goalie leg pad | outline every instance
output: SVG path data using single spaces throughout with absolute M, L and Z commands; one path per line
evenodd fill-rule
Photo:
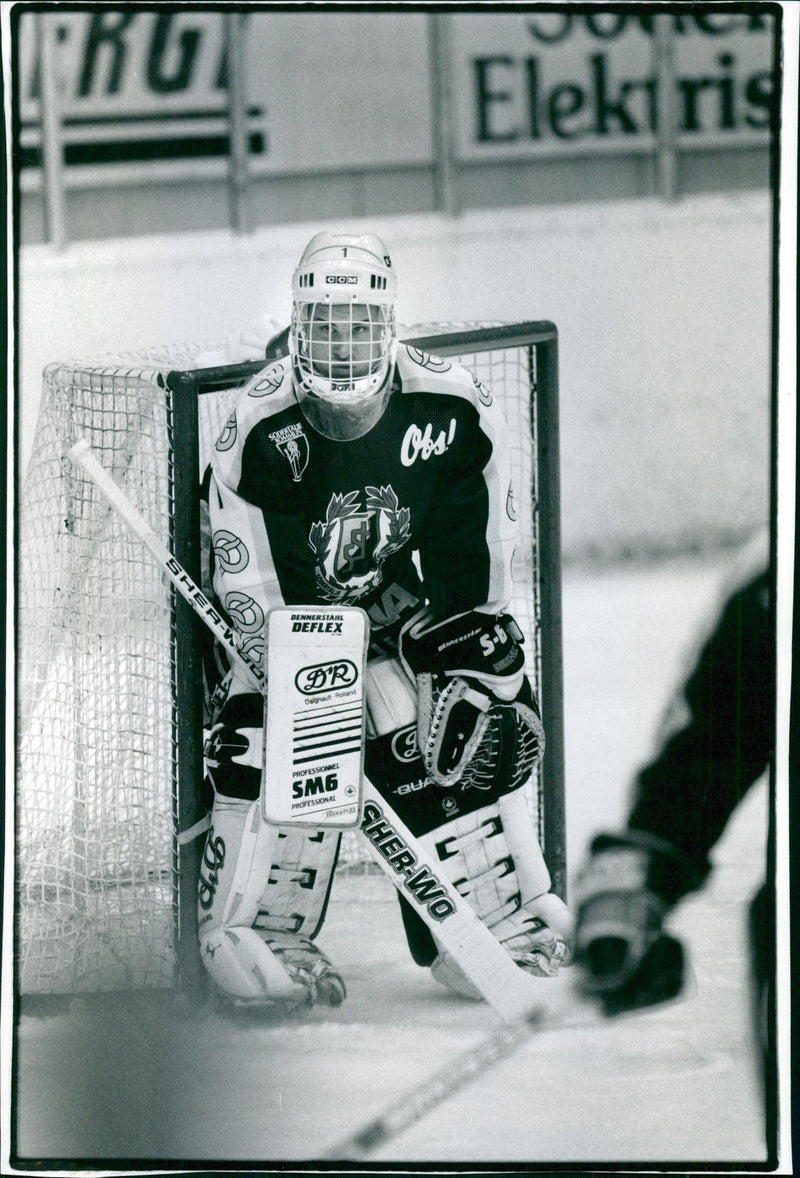
M 273 859 L 254 925 L 270 951 L 278 957 L 291 977 L 305 987 L 309 1004 L 321 1003 L 332 1006 L 339 1006 L 347 994 L 344 980 L 313 940 L 323 923 L 333 879 L 341 837 L 338 831 L 287 826 L 276 828 Z
M 313 935 L 322 921 L 339 838 L 331 832 L 304 832 L 307 838 L 319 835 L 316 865 L 302 870 L 280 865 L 281 844 L 289 839 L 279 828 L 263 822 L 258 801 L 247 803 L 217 797 L 203 854 L 198 895 L 200 951 L 204 966 L 218 989 L 235 1000 L 257 1003 L 278 1001 L 304 1005 L 318 1000 L 336 1005 L 344 998 L 344 983 L 304 930 L 311 925 Z
M 322 925 L 332 884 L 341 836 L 338 831 L 288 826 L 272 827 L 275 832 L 270 867 L 258 905 L 256 926 L 269 931 L 301 935 L 313 940 Z
M 561 899 L 549 891 L 550 880 L 522 791 L 517 791 L 477 811 L 447 823 L 421 840 L 438 856 L 448 877 L 520 967 L 531 973 L 551 977 L 571 961 L 572 917 Z M 479 996 L 452 960 L 441 951 L 430 967 L 433 977 L 466 997 Z
M 522 905 L 550 891 L 551 879 L 529 809 L 528 799 L 521 789 L 497 798 L 497 808 L 509 854 L 514 862 Z
M 204 848 L 198 892 L 198 918 L 201 959 L 212 980 L 220 990 L 234 998 L 257 1000 L 304 998 L 303 992 L 252 927 L 270 868 L 273 831 L 261 821 L 258 804 L 228 801 L 217 797 L 214 804 L 211 823 Z

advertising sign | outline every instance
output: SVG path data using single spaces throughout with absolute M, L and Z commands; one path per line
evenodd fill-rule
M 131 10 L 99 9 L 93 12 L 68 9 L 46 18 L 55 26 L 56 87 L 61 114 L 61 130 L 66 169 L 106 168 L 121 163 L 134 165 L 205 161 L 227 157 L 227 61 L 220 15 L 212 12 L 144 12 Z M 20 21 L 20 163 L 23 169 L 41 162 L 40 96 L 41 92 L 41 62 L 34 15 L 27 12 Z M 250 152 L 257 157 L 268 150 L 265 103 L 255 98 L 246 113 Z
M 626 11 L 533 8 L 518 13 L 474 11 L 435 17 L 446 26 L 450 80 L 446 87 L 432 63 L 430 14 L 417 12 L 249 11 L 242 18 L 242 61 L 246 100 L 243 120 L 250 174 L 295 176 L 433 165 L 436 161 L 435 94 L 444 108 L 450 103 L 455 158 L 465 163 L 497 158 L 652 151 L 668 117 L 673 119 L 677 146 L 759 146 L 768 140 L 773 99 L 772 14 L 764 9 L 674 12 L 656 17 L 653 10 L 631 4 Z M 40 56 L 36 20 L 46 20 L 55 37 L 56 85 L 67 183 L 101 183 L 223 175 L 229 158 L 227 8 L 100 6 L 90 9 L 64 7 L 41 16 L 26 10 L 19 22 L 19 160 L 24 178 L 38 173 L 42 152 Z M 669 33 L 669 66 L 664 69 L 663 29 Z
M 426 17 L 406 14 L 305 13 L 254 12 L 245 14 L 242 36 L 246 93 L 245 127 L 251 174 L 299 174 L 429 162 L 432 154 L 432 139 Z M 57 77 L 66 176 L 70 182 L 150 179 L 224 173 L 229 152 L 227 55 L 225 9 L 139 9 L 132 5 L 123 8 L 65 9 L 45 16 L 55 26 Z M 20 163 L 24 172 L 41 164 L 40 60 L 35 13 L 25 12 L 19 22 Z
M 452 34 L 458 158 L 467 161 L 501 157 L 653 150 L 667 109 L 673 118 L 676 143 L 680 146 L 752 146 L 767 142 L 773 97 L 772 16 L 764 12 L 685 12 L 658 16 L 659 29 L 653 11 L 559 12 L 533 11 L 518 15 L 459 14 L 453 18 Z M 671 65 L 667 75 L 659 69 L 658 54 L 666 49 L 660 34 L 667 34 Z

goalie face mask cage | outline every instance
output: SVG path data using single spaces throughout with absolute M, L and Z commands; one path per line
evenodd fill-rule
M 393 308 L 372 304 L 323 302 L 319 303 L 298 303 L 294 305 L 290 346 L 292 352 L 296 390 L 302 411 L 313 427 L 328 438 L 354 440 L 373 427 L 382 415 L 390 394 L 395 351 Z
M 336 234 L 322 232 L 310 240 L 294 273 L 292 283 L 293 310 L 289 345 L 301 407 L 312 425 L 326 436 L 346 440 L 360 436 L 377 422 L 388 398 L 394 359 L 397 280 L 384 242 L 374 234 Z

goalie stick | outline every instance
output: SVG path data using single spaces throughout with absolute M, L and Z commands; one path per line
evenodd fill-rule
M 521 970 L 443 873 L 438 862 L 404 824 L 387 801 L 365 775 L 363 785 L 363 816 L 359 829 L 373 857 L 400 894 L 405 897 L 489 1005 L 507 1022 L 533 1016 L 540 1003 L 542 981 Z M 198 587 L 93 454 L 89 442 L 82 438 L 68 452 L 69 458 L 82 468 L 130 529 L 141 540 L 195 612 L 212 631 L 228 654 L 253 674 L 263 692 L 266 687 L 266 677 L 260 665 L 236 643 L 233 631 L 227 626 Z
M 219 641 L 254 677 L 262 690 L 266 689 L 266 676 L 259 663 L 252 659 L 236 642 L 234 631 L 228 626 L 189 575 L 182 567 L 156 533 L 121 490 L 95 456 L 88 441 L 82 438 L 68 452 L 68 457 L 82 468 L 131 530 L 145 545 L 181 594 Z

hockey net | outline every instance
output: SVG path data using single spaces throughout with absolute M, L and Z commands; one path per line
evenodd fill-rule
M 179 689 L 186 670 L 177 649 L 175 596 L 154 560 L 66 455 L 82 436 L 164 543 L 172 547 L 177 521 L 191 506 L 181 501 L 171 377 L 193 368 L 208 346 L 157 349 L 146 355 L 118 355 L 97 361 L 50 364 L 45 370 L 41 405 L 31 458 L 19 499 L 17 784 L 16 795 L 16 985 L 20 993 L 66 993 L 173 986 L 179 978 L 180 940 L 192 936 L 191 863 L 179 834 L 188 812 L 181 802 L 180 746 L 187 726 Z M 422 342 L 425 350 L 457 356 L 500 398 L 510 429 L 522 538 L 516 557 L 517 594 L 510 607 L 526 636 L 527 670 L 545 707 L 549 760 L 561 705 L 558 660 L 542 660 L 542 584 L 551 594 L 559 569 L 544 567 L 540 502 L 543 417 L 538 404 L 541 347 L 555 338 L 552 325 L 425 324 L 405 329 L 403 338 Z M 249 374 L 246 366 L 232 366 L 197 384 L 199 470 Z M 556 748 L 547 783 L 539 770 L 526 788 L 552 873 L 562 870 L 563 845 L 558 831 L 563 800 Z M 340 870 L 362 870 L 366 860 L 358 834 L 350 831 L 343 839 Z M 555 564 L 556 517 L 549 523 L 547 565 Z M 552 617 L 551 648 L 560 619 Z M 550 425 L 552 449 L 557 449 L 557 431 Z

